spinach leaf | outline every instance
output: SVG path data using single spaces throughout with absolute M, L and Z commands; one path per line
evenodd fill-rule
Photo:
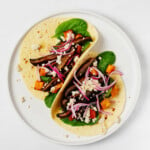
M 51 77 L 42 76 L 40 77 L 43 82 L 48 83 L 52 80 Z
M 56 28 L 54 37 L 60 38 L 61 35 L 63 35 L 63 32 L 69 30 L 69 29 L 73 30 L 75 34 L 78 34 L 79 33 L 83 35 L 84 36 L 90 36 L 89 32 L 87 30 L 87 23 L 82 19 L 76 18 L 75 18 L 65 21 L 62 23 Z
M 106 51 L 102 53 L 98 56 L 98 58 L 101 57 L 101 60 L 99 60 L 98 65 L 98 69 L 100 69 L 104 74 L 106 71 L 106 69 L 109 64 L 114 64 L 114 63 L 116 59 L 116 58 L 115 54 L 111 51 Z
M 94 123 L 92 121 L 88 123 L 83 122 L 75 120 L 75 119 L 71 121 L 67 118 L 69 117 L 65 118 L 60 119 L 65 123 L 72 126 L 79 126 L 92 125 L 97 123 L 99 119 L 99 115 L 97 115 L 96 120 Z
M 48 108 L 51 108 L 53 102 L 57 94 L 58 93 L 48 93 L 50 94 L 46 96 L 44 100 L 45 103 Z
M 88 48 L 90 44 L 89 40 L 88 42 L 87 40 L 82 46 L 82 52 Z
M 112 95 L 111 94 L 112 88 L 111 88 L 105 93 L 105 97 L 108 98 Z

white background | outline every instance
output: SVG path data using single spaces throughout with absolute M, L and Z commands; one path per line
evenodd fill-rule
M 119 149 L 124 150 L 137 149 L 135 150 L 146 149 L 150 149 L 150 79 L 149 81 L 150 73 L 150 66 L 149 68 L 150 60 L 150 0 L 23 0 L 25 1 L 17 0 L 7 0 L 3 1 L 1 0 L 0 3 L 0 92 L 1 96 L 0 101 L 0 150 L 7 150 L 11 149 L 20 150 L 34 150 L 34 149 L 38 150 L 42 149 L 46 150 L 51 149 L 67 149 L 65 150 L 72 149 L 93 149 L 110 150 L 114 149 L 119 150 Z M 37 22 L 39 18 L 43 18 L 49 15 L 54 11 L 66 9 L 76 9 L 87 10 L 95 12 L 103 15 L 111 19 L 121 27 L 129 36 L 133 42 L 136 48 L 141 63 L 142 73 L 142 84 L 140 96 L 137 104 L 135 109 L 133 113 L 126 123 L 115 133 L 103 141 L 88 145 L 84 146 L 65 146 L 51 143 L 46 140 L 41 138 L 28 128 L 20 119 L 10 103 L 10 100 L 7 87 L 7 72 L 9 60 L 14 47 L 17 42 L 24 32 L 26 30 L 36 22 Z

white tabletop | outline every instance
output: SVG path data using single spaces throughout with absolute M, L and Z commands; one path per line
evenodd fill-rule
M 46 150 L 51 149 L 82 149 L 94 149 L 94 148 L 107 150 L 112 148 L 118 150 L 137 149 L 148 149 L 150 146 L 149 138 L 150 136 L 150 99 L 149 101 L 150 93 L 150 82 L 149 78 L 150 72 L 149 66 L 150 62 L 150 18 L 150 0 L 80 0 L 26 0 L 22 1 L 18 0 L 8 1 L 10 0 L 6 0 L 0 2 L 0 73 L 0 89 L 1 93 L 0 108 L 0 150 L 6 150 L 13 149 L 17 150 L 34 149 L 38 150 L 42 149 Z M 142 71 L 142 86 L 140 96 L 136 107 L 133 113 L 127 122 L 115 133 L 106 139 L 100 142 L 95 143 L 90 145 L 82 146 L 75 146 L 73 147 L 60 145 L 48 142 L 47 140 L 42 139 L 38 136 L 25 125 L 20 119 L 14 109 L 10 103 L 10 100 L 7 87 L 7 72 L 9 60 L 14 47 L 17 42 L 24 32 L 40 18 L 46 17 L 54 11 L 66 9 L 77 9 L 93 11 L 100 14 L 112 19 L 116 23 L 127 33 L 135 45 L 140 59 Z

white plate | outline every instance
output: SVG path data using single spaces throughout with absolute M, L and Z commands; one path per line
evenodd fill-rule
M 41 135 L 52 141 L 63 144 L 70 145 L 79 145 L 91 143 L 105 138 L 117 130 L 127 119 L 130 115 L 134 108 L 138 98 L 141 84 L 141 73 L 139 61 L 137 56 L 136 51 L 132 43 L 125 33 L 116 25 L 113 22 L 102 16 L 91 13 L 80 11 L 73 11 L 71 12 L 63 12 L 52 15 L 49 17 L 60 16 L 58 15 L 77 17 L 82 18 L 88 21 L 94 25 L 100 31 L 103 41 L 102 47 L 99 52 L 106 50 L 110 50 L 114 51 L 117 57 L 116 65 L 124 74 L 123 79 L 125 83 L 126 91 L 126 103 L 125 108 L 121 116 L 121 121 L 118 125 L 117 123 L 112 126 L 105 135 L 101 135 L 89 137 L 79 137 L 68 132 L 62 128 L 57 125 L 50 117 L 50 112 L 49 110 L 42 101 L 35 98 L 30 94 L 22 80 L 17 82 L 17 79 L 21 79 L 20 75 L 17 71 L 19 47 L 22 41 L 22 39 L 19 41 L 12 55 L 10 62 L 8 79 L 8 83 L 11 99 L 14 106 L 18 113 L 28 126 Z M 25 96 L 26 102 L 24 103 L 21 102 L 21 97 Z

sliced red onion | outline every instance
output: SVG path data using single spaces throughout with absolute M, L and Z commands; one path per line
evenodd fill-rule
M 90 68 L 89 66 L 85 74 L 85 78 L 88 79 L 90 70 Z
M 82 84 L 78 79 L 76 76 L 76 69 L 74 72 L 74 78 L 79 85 L 83 85 Z
M 68 61 L 66 65 L 69 65 L 72 60 L 74 57 L 73 55 Z
M 83 103 L 78 103 L 73 106 L 76 112 L 77 111 L 78 111 L 80 107 L 85 106 L 89 106 L 89 104 Z
M 116 79 L 115 81 L 110 84 L 110 85 L 102 87 L 98 85 L 96 85 L 96 89 L 101 91 L 105 91 L 111 88 L 116 82 Z
M 105 77 L 103 73 L 98 69 L 95 67 L 91 67 L 93 68 L 98 72 L 99 76 L 97 77 L 100 77 L 95 79 L 99 79 L 101 76 L 103 80 L 105 85 L 106 85 Z
M 85 118 L 88 110 L 90 108 L 88 107 L 87 106 L 83 115 L 83 118 Z
M 100 108 L 99 99 L 98 95 L 96 95 L 96 104 L 99 112 L 100 112 Z
M 53 69 L 57 74 L 59 78 L 63 81 L 65 80 L 62 78 L 65 78 L 65 76 L 59 72 L 57 68 L 55 66 Z
M 121 77 L 123 74 L 121 71 L 117 70 L 114 71 L 109 74 L 110 77 L 112 74 L 119 74 Z
M 82 95 L 89 101 L 89 99 L 81 88 L 76 82 L 73 82 L 75 85 L 79 90 Z
M 63 81 L 65 80 L 62 78 L 65 78 L 65 76 L 59 72 L 57 68 L 55 67 L 53 68 L 51 64 L 46 64 L 45 66 L 51 67 L 49 68 L 56 72 L 59 78 Z

